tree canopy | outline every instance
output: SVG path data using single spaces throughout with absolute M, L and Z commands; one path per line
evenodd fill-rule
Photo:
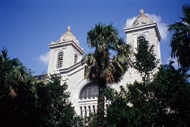
M 15 126 L 22 127 L 45 127 L 56 126 L 73 127 L 73 126 L 77 127 L 82 124 L 81 118 L 77 116 L 72 105 L 69 101 L 70 94 L 67 91 L 67 84 L 61 84 L 60 77 L 53 75 L 44 82 L 37 82 L 36 80 L 21 62 L 17 58 L 11 59 L 8 55 L 7 50 L 2 50 L 0 57 L 0 88 L 1 86 L 0 93 L 0 125 L 4 127 L 11 127 Z
M 161 65 L 155 73 L 154 69 L 159 64 L 155 58 L 153 58 L 154 54 L 153 55 L 153 50 L 147 50 L 152 48 L 147 41 L 142 41 L 138 46 L 135 54 L 136 58 L 134 66 L 142 75 L 142 81 L 138 82 L 136 81 L 132 84 L 127 84 L 127 88 L 121 87 L 119 92 L 115 90 L 111 89 L 107 89 L 105 93 L 106 96 L 111 102 L 107 110 L 107 124 L 111 127 L 118 127 L 122 126 L 131 127 L 142 127 L 153 126 L 158 127 L 163 126 L 168 127 L 189 126 L 190 112 L 190 85 L 188 81 L 190 76 L 184 68 L 175 69 L 171 63 L 167 65 Z M 137 57 L 144 53 L 143 57 Z M 148 61 L 151 63 L 146 64 L 146 61 Z M 148 47 L 142 49 L 142 45 L 143 47 Z M 151 78 L 148 77 L 152 74 Z M 150 73 L 150 72 L 154 71 L 154 73 Z M 155 64 L 156 66 L 151 66 Z M 148 60 L 153 59 L 150 61 Z
M 169 31 L 173 34 L 172 35 L 170 42 L 170 45 L 172 49 L 171 53 L 171 57 L 173 58 L 177 58 L 177 60 L 182 67 L 188 69 L 190 68 L 190 8 L 189 4 L 184 4 L 182 7 L 182 9 L 183 17 L 180 17 L 181 21 L 180 22 L 176 22 L 173 24 L 169 25 L 168 30 Z
M 111 83 L 119 82 L 122 76 L 126 71 L 128 68 L 130 64 L 130 47 L 128 44 L 124 43 L 124 40 L 118 36 L 118 30 L 110 24 L 111 25 L 107 25 L 100 23 L 99 24 L 95 24 L 95 27 L 90 30 L 87 34 L 87 43 L 89 47 L 94 49 L 94 53 L 90 53 L 86 54 L 82 60 L 82 62 L 86 64 L 85 69 L 85 77 L 89 79 L 93 82 L 97 82 L 99 86 L 98 105 L 97 118 L 98 122 L 98 126 L 101 127 L 103 126 L 104 110 L 104 96 L 102 91 L 100 90 L 105 88 L 107 83 L 113 84 Z

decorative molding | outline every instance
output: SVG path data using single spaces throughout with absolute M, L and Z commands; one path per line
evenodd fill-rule
M 85 51 L 84 53 L 83 49 L 72 40 L 70 41 L 68 41 L 60 43 L 55 43 L 49 44 L 49 47 L 50 49 L 54 48 L 61 47 L 69 45 L 71 45 L 82 55 L 84 55 Z
M 161 36 L 156 23 L 150 23 L 152 24 L 148 24 L 137 26 L 129 27 L 125 29 L 124 30 L 124 31 L 126 34 L 131 32 L 138 31 L 140 30 L 138 29 L 144 30 L 145 29 L 154 28 L 158 36 L 159 42 L 161 40 Z

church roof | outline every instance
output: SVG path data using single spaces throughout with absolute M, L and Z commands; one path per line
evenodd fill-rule
M 153 23 L 153 22 L 148 16 L 144 15 L 144 11 L 142 8 L 140 11 L 140 15 L 137 17 L 133 23 L 133 26 L 141 25 L 146 24 Z
M 64 33 L 60 38 L 61 41 L 68 41 L 73 40 L 71 41 L 77 42 L 77 40 L 75 36 L 71 33 L 71 27 L 69 26 L 68 25 L 67 32 Z

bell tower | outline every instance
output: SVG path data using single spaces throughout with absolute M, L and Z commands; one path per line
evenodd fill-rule
M 72 27 L 68 26 L 67 31 L 61 36 L 59 40 L 55 42 L 51 42 L 51 44 L 49 44 L 50 52 L 49 60 L 48 71 L 48 75 L 51 74 L 59 74 L 60 70 L 66 69 L 70 67 L 75 65 L 76 64 L 81 60 L 84 53 L 83 49 L 80 47 L 79 42 L 76 38 L 71 32 L 71 28 Z
M 161 60 L 160 49 L 160 42 L 161 38 L 157 24 L 152 21 L 149 17 L 144 14 L 144 10 L 142 9 L 141 8 L 139 16 L 134 20 L 133 24 L 125 29 L 127 43 L 131 45 L 134 51 L 137 47 L 137 42 L 139 38 L 143 38 L 148 41 L 150 45 L 154 45 L 154 52 L 156 56 L 157 59 Z

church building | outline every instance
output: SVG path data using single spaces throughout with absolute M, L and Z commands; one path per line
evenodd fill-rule
M 68 86 L 68 90 L 70 93 L 70 100 L 75 108 L 77 114 L 84 116 L 90 113 L 96 112 L 97 108 L 98 86 L 99 84 L 93 83 L 89 80 L 84 78 L 84 66 L 80 62 L 83 57 L 85 53 L 80 45 L 78 41 L 71 31 L 71 27 L 69 26 L 64 34 L 60 37 L 58 41 L 49 44 L 50 52 L 48 70 L 47 75 L 56 74 L 61 75 L 62 79 L 62 83 L 66 82 Z M 148 41 L 150 45 L 154 45 L 154 51 L 157 59 L 161 60 L 160 49 L 160 43 L 161 37 L 156 23 L 152 21 L 149 17 L 145 15 L 143 10 L 141 8 L 140 14 L 133 22 L 132 26 L 127 26 L 124 30 L 126 37 L 126 42 L 132 46 L 134 52 L 137 46 L 138 39 L 143 38 Z M 140 76 L 135 69 L 130 68 L 125 74 L 120 82 L 111 86 L 111 87 L 119 91 L 119 85 L 123 85 L 125 88 L 127 83 L 132 83 L 136 80 L 141 80 Z

